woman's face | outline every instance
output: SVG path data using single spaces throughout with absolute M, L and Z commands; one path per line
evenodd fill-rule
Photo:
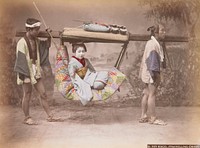
M 75 56 L 80 59 L 83 59 L 85 55 L 85 49 L 82 47 L 78 47 L 75 53 Z

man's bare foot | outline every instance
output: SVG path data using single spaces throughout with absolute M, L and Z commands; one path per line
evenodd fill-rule
M 60 117 L 55 117 L 52 115 L 48 117 L 47 120 L 49 122 L 63 122 L 65 120 Z
M 29 125 L 37 125 L 39 124 L 30 117 L 28 117 L 26 118 L 25 119 L 23 123 Z
M 159 125 L 163 125 L 163 126 L 167 125 L 167 123 L 160 119 L 154 118 L 150 118 L 149 123 L 150 124 Z

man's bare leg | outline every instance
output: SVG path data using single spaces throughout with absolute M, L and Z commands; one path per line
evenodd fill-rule
M 23 87 L 23 91 L 24 95 L 23 93 L 22 108 L 25 115 L 25 118 L 23 123 L 29 125 L 37 125 L 38 123 L 33 120 L 32 119 L 29 113 L 29 105 L 31 97 L 32 90 L 32 86 L 31 83 L 24 83 L 22 87 Z
M 148 107 L 147 104 L 149 93 L 148 95 L 149 91 L 148 93 L 148 88 L 145 88 L 143 92 L 143 97 L 142 98 L 141 105 L 142 111 L 141 118 L 146 118 L 147 116 L 147 111 Z
M 51 112 L 51 111 L 48 104 L 47 97 L 45 90 L 45 87 L 44 87 L 42 79 L 38 79 L 36 84 L 34 85 L 36 90 L 39 92 L 40 96 L 40 101 L 47 115 L 48 116 L 47 121 L 52 122 L 59 122 L 64 121 L 63 119 L 58 117 L 59 118 L 55 118 Z
M 148 91 L 149 89 L 148 105 L 149 112 L 151 119 L 154 119 L 152 120 L 156 119 L 155 104 L 156 95 L 156 91 L 157 87 L 153 84 L 148 84 L 148 89 L 149 87 Z
M 36 84 L 34 86 L 36 90 L 40 95 L 40 102 L 46 113 L 48 117 L 51 116 L 51 112 L 47 101 L 47 97 L 44 86 L 42 80 L 43 79 L 38 79 Z
M 25 115 L 25 119 L 26 118 L 30 117 L 29 110 L 29 105 L 31 97 L 32 90 L 32 86 L 31 83 L 25 83 L 21 86 L 23 87 L 23 93 L 22 108 Z

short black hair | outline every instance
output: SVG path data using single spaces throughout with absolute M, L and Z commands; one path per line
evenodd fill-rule
M 160 27 L 161 26 L 165 27 L 166 26 L 162 23 L 157 23 L 159 24 L 156 24 L 148 28 L 147 31 L 150 31 L 150 34 L 151 36 L 155 36 L 156 33 L 159 33 Z
M 157 25 L 154 25 L 148 28 L 147 31 L 150 31 L 150 35 L 153 36 L 155 36 L 155 33 L 159 33 L 159 24 L 155 24 Z
M 26 20 L 26 24 L 27 24 L 31 25 L 35 23 L 40 22 L 38 19 L 33 18 L 29 18 Z

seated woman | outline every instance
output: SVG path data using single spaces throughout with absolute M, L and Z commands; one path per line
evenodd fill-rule
M 87 52 L 86 46 L 82 43 L 77 43 L 72 45 L 72 52 L 76 54 L 70 59 L 69 64 L 68 61 L 68 54 L 66 49 L 62 48 L 58 51 L 57 56 L 56 70 L 55 75 L 56 83 L 60 92 L 62 93 L 64 97 L 70 99 L 72 99 L 79 98 L 84 106 L 86 104 L 93 99 L 96 100 L 104 100 L 110 97 L 119 87 L 124 80 L 125 79 L 125 75 L 123 74 L 115 68 L 112 69 L 108 71 L 102 71 L 96 72 L 94 68 L 88 59 L 84 57 L 85 53 L 86 52 Z
M 93 96 L 92 93 L 92 89 L 98 90 L 102 90 L 105 87 L 108 80 L 108 72 L 104 71 L 96 72 L 94 68 L 87 58 L 84 57 L 87 50 L 85 45 L 82 43 L 72 44 L 72 52 L 76 54 L 75 55 L 74 57 L 73 55 L 69 63 L 68 68 L 69 74 L 75 89 L 78 95 L 81 97 L 82 101 L 89 101 L 91 100 Z

